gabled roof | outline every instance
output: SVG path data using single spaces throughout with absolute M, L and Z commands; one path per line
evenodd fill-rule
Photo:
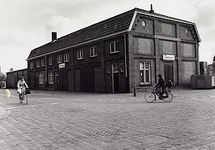
M 57 41 L 48 43 L 31 51 L 31 52 L 28 58 L 29 59 L 51 52 L 57 51 L 61 49 L 67 48 L 71 46 L 72 46 L 96 39 L 121 32 L 126 32 L 131 22 L 135 9 L 129 11 L 116 16 L 100 22 L 87 27 L 57 39 Z
M 73 47 L 90 42 L 114 35 L 115 35 L 131 31 L 133 23 L 137 13 L 143 14 L 146 15 L 153 17 L 157 17 L 165 19 L 188 24 L 192 24 L 196 30 L 197 34 L 198 41 L 200 41 L 199 37 L 198 32 L 194 23 L 174 18 L 159 14 L 155 13 L 149 13 L 149 11 L 144 10 L 136 8 L 134 8 L 134 9 L 105 20 L 92 25 L 72 33 L 57 39 L 55 42 L 50 42 L 44 45 L 39 47 L 32 50 L 27 60 L 29 60 L 42 56 L 67 49 Z

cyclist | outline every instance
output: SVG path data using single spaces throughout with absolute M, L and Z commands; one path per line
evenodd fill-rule
M 166 84 L 163 78 L 162 79 L 162 75 L 158 74 L 159 79 L 157 84 L 156 85 L 156 90 L 159 94 L 159 99 L 162 99 L 163 97 L 164 91 L 165 93 Z
M 20 79 L 17 84 L 17 89 L 18 87 L 17 91 L 19 94 L 19 100 L 23 100 L 23 94 L 26 90 L 26 88 L 29 88 L 26 82 L 25 81 L 23 76 L 21 76 Z

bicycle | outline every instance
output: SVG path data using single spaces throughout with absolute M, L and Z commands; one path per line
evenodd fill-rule
M 30 90 L 27 89 L 23 87 L 24 88 L 19 89 L 21 90 L 21 94 L 19 94 L 19 99 L 20 103 L 22 103 L 26 105 L 28 104 L 28 98 L 27 94 L 30 94 Z
M 151 91 L 147 92 L 144 96 L 145 100 L 150 103 L 154 102 L 156 99 L 156 97 L 161 97 L 161 99 L 162 100 L 166 102 L 171 102 L 173 99 L 173 95 L 171 91 L 171 88 L 166 87 L 164 91 L 164 94 L 161 96 L 160 95 L 156 90 L 156 89 L 155 85 L 152 85 L 151 87 Z

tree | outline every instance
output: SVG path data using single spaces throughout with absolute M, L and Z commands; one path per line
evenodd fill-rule
M 6 81 L 6 75 L 4 73 L 0 72 L 0 81 Z

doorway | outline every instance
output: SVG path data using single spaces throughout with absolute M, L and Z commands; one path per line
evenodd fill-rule
M 164 77 L 166 78 L 164 78 L 167 83 L 170 79 L 173 83 L 174 79 L 173 81 L 173 64 L 164 64 Z
M 55 72 L 55 90 L 58 90 L 59 88 L 59 73 L 57 72 Z
M 112 92 L 114 93 L 118 93 L 119 91 L 119 69 L 118 64 L 112 64 Z

